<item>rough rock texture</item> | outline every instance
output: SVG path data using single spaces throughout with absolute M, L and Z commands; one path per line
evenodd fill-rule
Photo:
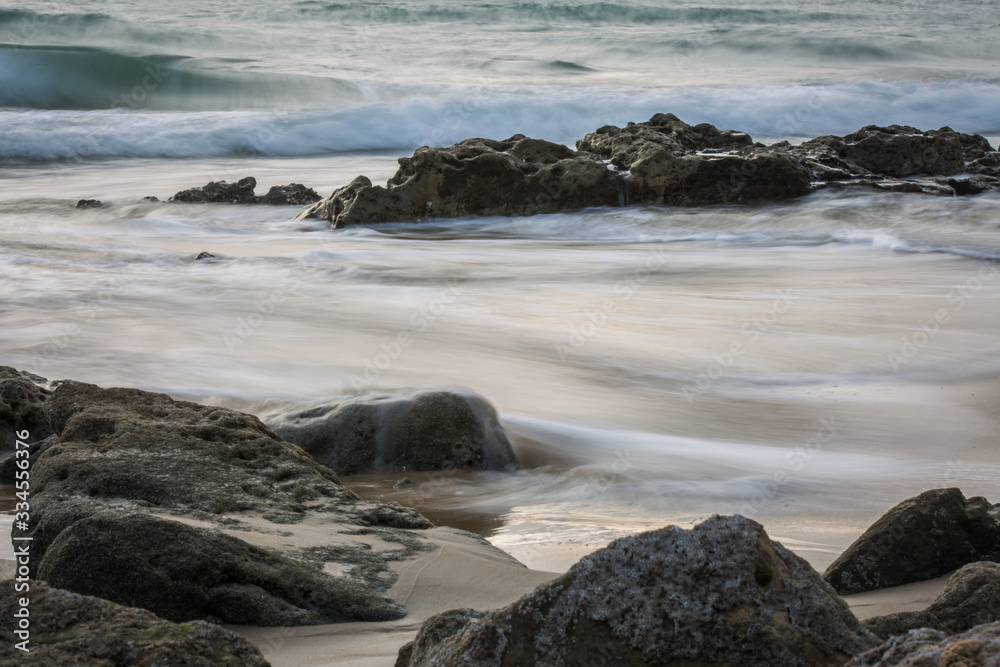
M 433 525 L 413 509 L 363 500 L 341 485 L 335 473 L 271 431 L 255 417 L 227 409 L 174 400 L 163 394 L 65 381 L 44 396 L 42 412 L 53 434 L 31 448 L 31 520 L 27 530 L 15 530 L 16 536 L 33 538 L 29 571 L 76 592 L 100 595 L 126 604 L 140 605 L 173 620 L 213 617 L 226 622 L 283 625 L 392 618 L 402 614 L 396 605 L 382 598 L 365 582 L 323 573 L 323 563 L 291 547 L 278 554 L 202 527 L 190 527 L 169 518 L 188 516 L 221 526 L 243 525 L 231 515 L 248 512 L 261 521 L 287 525 L 317 514 L 348 531 L 384 526 L 381 530 L 428 528 Z M 351 568 L 350 551 L 337 565 Z
M 855 657 L 846 667 L 1000 667 L 1000 622 L 978 626 L 962 634 L 949 636 L 939 631 L 928 629 L 915 630 L 907 634 L 893 637 L 880 646 Z
M 361 175 L 323 201 L 302 210 L 297 216 L 329 220 L 334 227 L 479 215 L 521 216 L 598 206 L 661 204 L 686 206 L 783 200 L 806 194 L 816 188 L 838 183 L 873 187 L 892 192 L 912 192 L 951 196 L 1000 189 L 1000 180 L 993 149 L 985 138 L 944 128 L 925 132 L 906 126 L 868 126 L 844 137 L 822 136 L 794 147 L 786 141 L 767 147 L 755 142 L 744 132 L 719 129 L 709 124 L 689 125 L 673 115 L 659 113 L 646 122 L 602 127 L 576 142 L 577 152 L 561 145 L 517 135 L 505 141 L 470 139 L 446 148 L 419 148 L 411 158 L 400 158 L 400 168 L 383 188 Z M 919 174 L 921 179 L 899 181 Z
M 616 540 L 608 547 L 583 558 L 564 575 L 505 608 L 488 612 L 465 610 L 447 612 L 427 620 L 414 641 L 401 649 L 397 666 L 451 665 L 466 664 L 508 666 L 601 664 L 632 665 L 684 665 L 688 667 L 726 664 L 750 667 L 843 665 L 850 657 L 876 645 L 877 641 L 850 612 L 847 606 L 806 562 L 779 544 L 771 542 L 760 524 L 745 518 L 716 516 L 688 531 L 673 527 Z
M 166 621 L 145 610 L 137 609 L 51 587 L 39 581 L 29 581 L 30 591 L 16 593 L 12 581 L 0 582 L 0 667 L 66 667 L 82 665 L 122 665 L 212 667 L 219 665 L 235 667 L 269 667 L 258 649 L 238 635 L 213 624 L 201 621 L 179 624 Z M 25 653 L 15 648 L 14 613 L 20 609 L 18 599 L 25 596 L 30 598 L 30 640 Z
M 92 199 L 83 199 L 76 202 L 75 208 L 80 209 L 99 208 L 103 206 L 103 204 L 100 200 Z
M 857 593 L 935 578 L 971 562 L 983 560 L 1000 561 L 1000 506 L 994 506 L 981 497 L 966 499 L 958 488 L 930 490 L 903 502 L 887 512 L 847 549 L 824 573 L 824 577 L 841 594 Z
M 1000 564 L 989 562 L 977 562 L 965 566 L 949 578 L 943 592 L 927 609 L 917 612 L 902 612 L 864 620 L 865 626 L 875 634 L 884 639 L 920 628 L 930 628 L 951 634 L 963 632 L 981 624 L 1000 621 Z
M 402 617 L 403 610 L 354 579 L 330 577 L 315 567 L 291 559 L 273 550 L 260 548 L 233 537 L 136 512 L 107 509 L 76 521 L 49 544 L 36 576 L 54 586 L 149 610 L 166 619 L 177 622 L 204 619 L 247 625 L 286 626 L 334 623 L 351 620 L 378 621 Z
M 435 470 L 463 468 L 500 470 L 512 468 L 518 462 L 511 443 L 498 421 L 496 411 L 485 398 L 475 394 L 439 391 L 418 393 L 407 396 L 386 396 L 364 397 L 339 403 L 319 405 L 309 409 L 267 417 L 267 424 L 285 439 L 298 445 L 321 463 L 344 475 L 366 472 L 391 472 Z
M 318 201 L 321 197 L 312 189 L 296 183 L 282 186 L 273 186 L 264 196 L 256 196 L 254 192 L 258 181 L 252 177 L 246 177 L 233 184 L 223 181 L 211 182 L 203 186 L 180 191 L 170 198 L 170 201 L 193 203 L 267 204 L 272 205 L 305 205 Z
M 51 428 L 44 410 L 44 403 L 49 393 L 42 385 L 45 379 L 8 367 L 0 366 L 0 426 L 0 458 L 8 456 L 15 450 L 16 432 L 29 431 L 29 443 L 41 440 L 51 434 Z
M 562 145 L 516 135 L 506 140 L 470 139 L 446 148 L 419 147 L 412 157 L 399 159 L 400 168 L 384 187 L 374 185 L 363 175 L 319 203 L 300 212 L 298 218 L 318 218 L 331 221 L 335 227 L 382 222 L 395 222 L 431 218 L 483 215 L 524 216 L 592 206 L 617 205 L 620 192 L 616 176 L 597 156 L 573 151 Z

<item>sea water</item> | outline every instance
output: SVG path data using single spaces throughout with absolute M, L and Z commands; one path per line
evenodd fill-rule
M 162 201 L 179 189 L 255 175 L 261 193 L 272 185 L 301 181 L 325 196 L 360 173 L 383 182 L 415 147 L 520 133 L 568 144 L 602 125 L 642 121 L 658 111 L 747 132 L 763 142 L 851 132 L 864 125 L 896 123 L 1000 136 L 1000 13 L 996 2 L 473 2 L 173 2 L 169 7 L 133 2 L 16 2 L 0 12 L 0 363 L 48 377 L 143 388 L 259 413 L 365 392 L 457 387 L 478 391 L 495 404 L 526 466 L 518 472 L 422 476 L 415 491 L 396 493 L 378 475 L 358 481 L 365 493 L 408 502 L 482 531 L 528 564 L 559 569 L 618 535 L 672 523 L 688 525 L 715 513 L 743 512 L 821 567 L 888 506 L 929 487 L 952 486 L 996 500 L 996 381 L 1000 366 L 1000 196 L 946 198 L 856 190 L 822 191 L 792 202 L 740 207 L 597 209 L 527 218 L 475 218 L 333 230 L 318 221 L 294 221 L 295 208 L 173 204 Z M 74 209 L 81 198 L 101 199 L 101 209 Z M 204 250 L 217 259 L 193 261 Z

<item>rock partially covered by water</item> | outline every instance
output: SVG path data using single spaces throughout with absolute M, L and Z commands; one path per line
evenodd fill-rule
M 432 391 L 399 396 L 367 396 L 266 417 L 268 425 L 283 438 L 300 446 L 319 462 L 344 475 L 366 472 L 392 472 L 442 470 L 463 468 L 500 470 L 512 468 L 518 463 L 508 436 L 498 421 L 496 410 L 485 398 L 470 392 Z
M 739 665 L 749 667 L 843 665 L 849 658 L 879 643 L 860 623 L 832 588 L 803 560 L 769 538 L 760 524 L 740 516 L 716 516 L 688 531 L 673 527 L 624 538 L 582 559 L 564 575 L 534 591 L 509 607 L 489 612 L 466 610 L 447 612 L 427 620 L 412 643 L 402 649 L 396 666 L 458 665 L 581 665 L 594 663 L 624 665 Z
M 605 126 L 577 142 L 578 149 L 592 152 L 608 160 L 621 171 L 627 172 L 627 195 L 629 203 L 646 204 L 665 204 L 686 206 L 725 203 L 744 203 L 769 200 L 779 200 L 803 195 L 810 191 L 809 173 L 795 158 L 780 152 L 756 148 L 748 134 L 730 130 L 722 131 L 709 124 L 690 126 L 671 114 L 656 114 L 646 123 L 630 123 L 625 127 Z
M 904 635 L 892 637 L 879 647 L 870 650 L 852 660 L 844 667 L 997 667 L 1000 663 L 1000 622 L 978 626 L 961 634 L 949 636 L 942 632 L 929 629 L 916 630 Z
M 471 216 L 522 216 L 617 204 L 620 198 L 615 176 L 597 156 L 573 151 L 563 145 L 516 135 L 506 140 L 470 139 L 446 148 L 419 147 L 412 157 L 399 159 L 400 168 L 384 187 L 375 186 L 362 175 L 321 202 L 300 212 L 298 217 L 329 220 L 337 228 L 362 224 Z
M 928 628 L 945 632 L 949 634 L 963 632 L 981 624 L 1000 621 L 1000 564 L 989 562 L 978 562 L 964 566 L 949 578 L 942 594 L 925 610 L 916 612 L 901 612 L 864 620 L 865 626 L 875 634 L 885 639 L 919 628 Z
M 391 620 L 403 616 L 403 609 L 353 578 L 334 577 L 273 550 L 258 547 L 219 532 L 197 528 L 142 513 L 106 509 L 72 523 L 48 547 L 36 575 L 51 585 L 149 610 L 163 618 L 177 622 L 204 619 L 247 625 L 286 626 L 338 623 L 350 620 L 371 621 Z
M 301 184 L 293 183 L 288 185 L 271 187 L 267 194 L 260 196 L 255 196 L 256 178 L 246 177 L 233 184 L 224 181 L 210 182 L 204 186 L 184 190 L 175 194 L 169 201 L 192 203 L 260 204 L 273 205 L 305 205 L 318 201 L 322 197 L 312 189 Z
M 842 594 L 857 593 L 931 579 L 943 575 L 969 563 L 982 560 L 1000 561 L 1000 506 L 992 505 L 983 497 L 966 498 L 958 488 L 931 490 L 904 501 L 887 512 L 860 537 L 825 571 L 824 578 Z
M 192 667 L 213 667 L 217 665 L 236 667 L 269 667 L 258 649 L 238 635 L 213 624 L 200 621 L 178 624 L 163 620 L 150 612 L 54 588 L 40 581 L 31 580 L 28 591 L 16 592 L 12 581 L 3 582 L 0 589 L 0 665 L 18 665 L 24 667 L 67 667 L 81 665 L 184 665 Z M 30 639 L 27 654 L 14 646 L 18 640 L 14 635 L 15 614 L 20 608 L 19 599 L 27 596 L 30 600 Z
M 968 144 L 970 156 L 977 154 L 976 145 L 983 149 L 977 140 L 985 141 L 985 148 L 989 148 L 989 143 L 977 135 L 962 135 L 948 128 L 923 132 L 913 127 L 893 125 L 885 127 L 871 125 L 843 137 L 827 136 L 814 139 L 801 145 L 804 150 L 817 146 L 829 147 L 842 159 L 872 173 L 897 178 L 920 174 L 933 175 L 951 175 L 964 171 L 964 144 Z

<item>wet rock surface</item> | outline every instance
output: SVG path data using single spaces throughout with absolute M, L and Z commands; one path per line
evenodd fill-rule
M 851 613 L 847 606 L 808 564 L 779 544 L 770 541 L 760 524 L 745 518 L 716 516 L 688 531 L 673 527 L 621 539 L 581 560 L 564 575 L 540 587 L 509 607 L 493 611 L 455 610 L 430 618 L 423 626 L 414 641 L 401 649 L 397 667 L 452 664 L 503 665 L 576 665 L 602 659 L 606 665 L 697 665 L 792 666 L 843 665 L 849 658 L 879 643 Z
M 964 566 L 949 578 L 942 594 L 925 610 L 916 612 L 902 612 L 864 620 L 865 626 L 876 635 L 884 639 L 916 629 L 927 628 L 951 634 L 963 632 L 976 626 L 1000 620 L 1000 564 L 989 562 L 978 562 Z
M 845 667 L 997 667 L 1000 663 L 1000 622 L 978 626 L 961 634 L 951 636 L 936 630 L 922 629 L 893 637 L 880 646 L 854 658 Z
M 330 535 L 378 527 L 390 537 L 393 531 L 430 528 L 432 524 L 413 509 L 363 500 L 341 485 L 335 473 L 280 437 L 253 416 L 231 410 L 175 400 L 166 395 L 125 388 L 106 388 L 64 380 L 43 393 L 42 413 L 53 434 L 33 447 L 31 458 L 31 520 L 27 530 L 16 530 L 16 537 L 32 537 L 30 573 L 74 591 L 146 608 L 175 622 L 206 618 L 227 622 L 266 625 L 288 625 L 396 618 L 404 612 L 362 578 L 333 576 L 323 571 L 325 562 L 291 545 L 278 549 L 261 548 L 218 530 L 267 531 L 317 516 L 330 525 Z M 345 562 L 335 561 L 339 571 L 372 564 L 350 562 L 351 550 L 344 550 Z M 256 517 L 257 524 L 244 525 L 243 516 Z
M 211 182 L 203 186 L 180 191 L 171 197 L 169 201 L 191 203 L 207 203 L 285 205 L 306 205 L 322 199 L 314 190 L 303 185 L 294 183 L 282 186 L 272 186 L 265 195 L 260 196 L 254 195 L 257 182 L 254 177 L 246 177 L 233 184 L 225 181 Z
M 851 545 L 824 573 L 824 577 L 841 594 L 858 593 L 936 578 L 972 562 L 985 560 L 1000 561 L 1000 506 L 992 505 L 983 497 L 966 498 L 958 488 L 928 490 L 892 508 Z
M 0 424 L 5 425 L 0 431 L 0 458 L 5 458 L 14 453 L 17 440 L 17 433 L 27 431 L 29 436 L 26 442 L 33 442 L 43 439 L 52 433 L 43 405 L 50 392 L 42 386 L 44 379 L 9 367 L 0 366 Z M 5 474 L 0 473 L 0 483 L 13 483 L 13 467 Z
M 868 126 L 846 136 L 824 136 L 793 146 L 786 141 L 769 146 L 756 143 L 745 132 L 721 130 L 709 124 L 689 125 L 671 114 L 660 113 L 643 123 L 630 123 L 624 127 L 604 126 L 576 142 L 576 152 L 565 146 L 518 135 L 504 141 L 470 139 L 446 148 L 420 147 L 411 158 L 401 158 L 399 171 L 382 188 L 361 175 L 319 203 L 302 210 L 297 217 L 329 220 L 334 227 L 440 218 L 490 215 L 522 216 L 592 207 L 652 204 L 690 206 L 778 201 L 797 197 L 831 184 L 861 185 L 888 191 L 955 196 L 1000 189 L 996 152 L 982 136 L 958 133 L 948 127 L 925 132 L 909 126 Z
M 319 462 L 344 475 L 372 472 L 393 472 L 461 469 L 512 469 L 518 462 L 511 443 L 498 420 L 495 408 L 484 398 L 476 394 L 440 391 L 417 393 L 405 396 L 373 396 L 354 399 L 266 417 L 268 425 L 284 438 L 300 446 Z
M 0 583 L 0 666 L 65 667 L 81 665 L 185 665 L 193 667 L 231 666 L 268 667 L 268 663 L 257 649 L 241 637 L 216 625 L 202 621 L 178 624 L 159 618 L 150 612 L 63 590 L 32 580 L 28 591 L 16 592 L 11 581 Z M 15 648 L 14 613 L 20 608 L 18 599 L 26 595 L 30 597 L 30 639 L 27 654 Z

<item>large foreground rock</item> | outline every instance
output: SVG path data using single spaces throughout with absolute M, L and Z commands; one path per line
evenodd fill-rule
M 980 562 L 966 565 L 948 579 L 944 591 L 927 609 L 917 612 L 902 612 L 864 620 L 865 626 L 875 634 L 884 639 L 920 628 L 928 628 L 952 634 L 966 631 L 976 626 L 1000 620 L 1000 564 L 989 562 Z
M 396 618 L 403 610 L 380 595 L 391 581 L 380 576 L 380 567 L 421 550 L 420 539 L 399 531 L 433 527 L 429 521 L 413 509 L 363 500 L 342 485 L 334 472 L 273 432 L 252 415 L 173 399 L 165 395 L 124 388 L 107 389 L 66 380 L 44 397 L 43 413 L 54 434 L 31 449 L 31 518 L 27 529 L 15 529 L 15 537 L 31 537 L 30 576 L 42 576 L 66 589 L 143 607 L 174 621 L 209 618 L 227 622 L 266 625 L 288 625 Z M 279 551 L 256 547 L 240 537 L 281 534 L 277 527 L 309 519 L 320 524 L 338 547 L 318 553 L 285 541 Z M 412 546 L 378 558 L 350 540 L 357 531 L 377 529 L 387 542 Z M 335 576 L 323 570 L 330 563 L 334 572 L 351 572 L 358 565 L 371 576 Z
M 390 620 L 404 615 L 404 610 L 354 579 L 331 577 L 313 566 L 296 561 L 273 550 L 256 547 L 234 537 L 139 513 L 108 509 L 79 520 L 61 532 L 47 548 L 37 576 L 51 585 L 152 611 L 163 618 L 177 622 L 204 619 L 247 625 L 288 626 L 333 623 L 351 620 L 372 621 Z
M 456 469 L 460 468 L 501 470 L 512 468 L 518 462 L 511 443 L 498 420 L 495 408 L 484 398 L 478 394 L 436 391 L 402 396 L 369 396 L 266 417 L 269 426 L 284 438 L 300 446 L 319 462 L 344 475 L 366 472 L 403 472 Z
M 613 205 L 619 203 L 619 189 L 616 177 L 597 156 L 573 151 L 562 145 L 516 135 L 506 140 L 469 139 L 447 148 L 420 147 L 411 158 L 400 158 L 398 170 L 385 187 L 375 186 L 365 176 L 360 176 L 325 200 L 300 212 L 298 217 L 328 219 L 336 228 L 369 223 L 406 221 L 430 218 L 488 215 L 522 216 L 595 206 Z
M 12 581 L 0 582 L 0 667 L 66 667 L 82 665 L 131 665 L 209 667 L 220 665 L 232 667 L 266 667 L 270 665 L 255 647 L 238 635 L 213 624 L 201 621 L 179 624 L 166 621 L 145 610 L 127 607 L 51 587 L 39 581 L 29 581 L 30 591 L 16 592 Z M 30 598 L 30 637 L 27 654 L 14 646 L 20 639 L 14 636 L 14 613 L 21 609 L 18 600 L 26 596 Z
M 966 564 L 981 560 L 1000 561 L 1000 506 L 992 505 L 983 497 L 966 498 L 958 488 L 927 491 L 892 508 L 851 545 L 824 573 L 824 577 L 841 594 L 857 593 L 935 578 L 957 569 Z
M 880 646 L 856 657 L 845 667 L 1000 667 L 1000 622 L 978 626 L 962 634 L 949 636 L 939 631 L 924 629 L 893 637 Z
M 760 524 L 745 518 L 716 516 L 688 531 L 673 527 L 621 539 L 581 560 L 563 576 L 539 588 L 509 607 L 489 612 L 458 610 L 434 616 L 423 625 L 414 641 L 401 649 L 396 667 L 465 664 L 505 666 L 614 664 L 619 665 L 683 665 L 690 667 L 727 664 L 748 667 L 843 665 L 849 658 L 879 643 L 852 615 L 847 606 L 807 563 L 779 544 L 771 542 Z

